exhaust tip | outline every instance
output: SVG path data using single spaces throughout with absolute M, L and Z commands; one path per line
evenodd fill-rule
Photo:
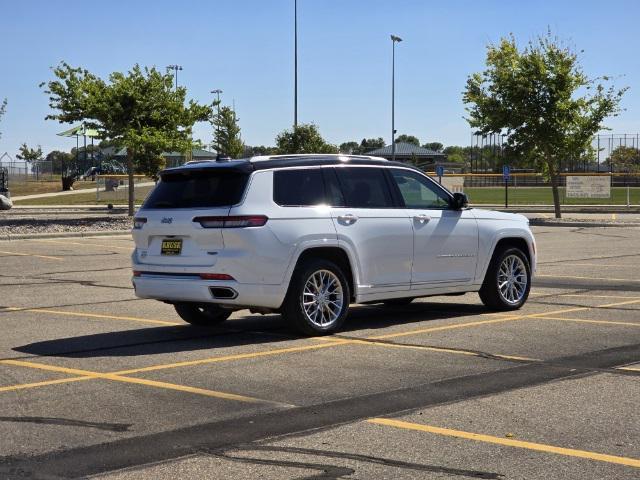
M 233 288 L 227 287 L 210 287 L 209 289 L 211 294 L 214 299 L 234 299 L 239 295 Z

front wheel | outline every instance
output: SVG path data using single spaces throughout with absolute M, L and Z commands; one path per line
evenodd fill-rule
M 232 311 L 227 309 L 224 309 L 218 305 L 214 304 L 176 303 L 174 307 L 179 316 L 187 323 L 198 326 L 212 326 L 223 322 L 231 315 Z
M 482 302 L 488 307 L 495 310 L 506 311 L 519 309 L 526 301 L 530 292 L 531 276 L 530 266 L 527 256 L 519 248 L 509 247 L 495 253 L 490 263 L 482 286 L 479 292 Z
M 320 335 L 332 333 L 341 326 L 348 312 L 350 296 L 349 286 L 345 276 L 341 269 L 335 263 L 322 259 L 310 259 L 298 266 L 294 272 L 282 310 L 283 316 L 294 328 L 307 335 Z

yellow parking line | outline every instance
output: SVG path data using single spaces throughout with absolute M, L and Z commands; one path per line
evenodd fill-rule
M 419 350 L 423 350 L 446 353 L 468 356 L 480 357 L 482 354 L 477 352 L 443 347 L 439 347 L 416 345 L 394 344 L 395 343 L 382 342 L 371 340 L 366 340 L 350 340 L 351 343 L 362 345 L 371 345 L 390 348 L 410 349 Z M 528 361 L 536 362 L 543 360 L 534 358 L 497 354 L 489 354 L 493 357 L 509 360 Z
M 6 251 L 0 251 L 0 254 L 16 256 L 25 256 L 45 259 L 50 260 L 63 261 L 64 259 L 60 257 L 34 254 L 22 253 Z
M 191 366 L 200 365 L 237 360 L 249 359 L 282 354 L 289 353 L 321 349 L 351 343 L 351 341 L 335 341 L 322 344 L 317 344 L 286 348 L 261 351 L 255 352 L 212 357 L 197 360 L 187 361 L 156 365 L 127 370 L 118 371 L 113 373 L 119 375 L 125 375 L 137 373 Z
M 600 298 L 623 299 L 640 299 L 640 297 L 631 296 L 609 295 L 593 295 L 589 293 L 586 293 L 582 294 L 560 294 L 556 296 L 578 297 Z
M 93 379 L 93 377 L 85 376 L 76 377 L 66 378 L 37 382 L 21 384 L 0 387 L 0 392 L 4 392 L 25 389 L 41 387 L 51 385 L 74 382 Z
M 536 274 L 537 277 L 558 278 L 591 280 L 608 281 L 633 282 L 640 282 L 640 280 L 634 279 L 611 278 L 599 277 L 576 276 L 564 275 L 539 274 Z
M 599 267 L 622 268 L 637 268 L 637 266 L 628 264 L 626 265 L 603 264 L 591 263 L 575 263 L 571 262 L 570 265 L 573 266 L 588 266 Z M 544 267 L 561 267 L 566 269 L 568 263 L 564 262 L 561 262 L 556 264 L 545 264 Z
M 616 220 L 617 216 L 615 213 L 612 213 L 612 220 Z
M 132 321 L 151 324 L 162 325 L 169 325 L 173 326 L 178 325 L 183 325 L 183 323 L 158 320 L 137 317 L 121 316 L 97 314 L 80 312 L 76 312 L 56 310 L 45 308 L 31 308 L 11 307 L 7 307 L 3 310 L 0 310 L 1 313 L 3 311 L 28 312 L 50 314 L 80 317 L 121 320 L 126 321 Z
M 555 317 L 539 316 L 538 319 L 547 320 L 561 321 L 583 323 L 599 324 L 610 325 L 616 325 L 627 326 L 640 327 L 640 323 L 625 322 L 615 321 L 593 320 L 585 319 L 567 318 Z
M 108 249 L 118 249 L 125 250 L 131 252 L 134 247 L 125 247 L 110 245 L 92 243 L 84 242 L 77 242 L 64 240 L 38 239 L 30 239 L 26 241 L 37 243 L 50 243 L 66 245 L 89 246 L 101 247 Z
M 275 403 L 251 397 L 224 392 L 209 390 L 164 382 L 130 377 L 121 376 L 113 373 L 101 373 L 78 369 L 62 367 L 30 362 L 15 360 L 2 360 L 0 363 L 8 365 L 20 366 L 30 368 L 82 376 L 88 379 L 103 379 L 126 383 L 136 384 L 178 391 L 198 394 L 223 399 L 254 403 L 258 402 Z M 69 381 L 76 381 L 76 379 L 66 379 Z M 56 383 L 63 383 L 61 380 Z
M 544 444 L 498 437 L 487 435 L 469 432 L 413 423 L 385 418 L 374 418 L 366 421 L 369 423 L 393 427 L 401 429 L 425 432 L 440 435 L 506 446 L 536 451 L 586 459 L 603 462 L 617 464 L 631 467 L 640 468 L 640 459 L 629 458 L 581 450 L 567 448 Z
M 616 367 L 617 370 L 622 370 L 629 371 L 640 372 L 640 367 Z

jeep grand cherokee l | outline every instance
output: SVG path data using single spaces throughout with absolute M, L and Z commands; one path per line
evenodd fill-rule
M 419 170 L 408 165 L 368 156 L 317 155 L 262 156 L 241 160 L 194 162 L 160 172 L 161 179 L 134 218 L 133 283 L 137 297 L 154 299 L 173 304 L 179 316 L 191 324 L 210 325 L 226 320 L 233 310 L 248 308 L 260 312 L 279 312 L 301 332 L 316 335 L 336 331 L 345 320 L 351 303 L 407 304 L 417 297 L 478 291 L 483 304 L 494 310 L 515 310 L 526 302 L 536 261 L 535 241 L 524 216 L 469 208 L 464 194 L 449 192 Z

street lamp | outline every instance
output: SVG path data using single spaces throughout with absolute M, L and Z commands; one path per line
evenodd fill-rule
M 166 70 L 172 70 L 174 71 L 175 85 L 176 91 L 178 87 L 178 78 L 177 73 L 179 69 L 180 71 L 184 68 L 182 66 L 175 64 L 165 67 L 168 69 Z
M 395 125 L 395 44 L 400 42 L 403 40 L 399 37 L 391 34 L 392 46 L 392 160 L 395 161 L 395 132 L 396 134 Z
M 223 93 L 221 89 L 216 89 L 209 92 L 216 95 L 217 95 L 217 107 L 218 121 L 216 139 L 216 149 L 218 156 L 220 153 L 220 147 L 219 142 L 220 134 L 219 125 L 220 117 L 219 119 L 220 111 L 220 94 Z
M 294 0 L 294 129 L 297 127 L 298 121 L 297 122 L 298 116 L 298 66 L 297 31 L 297 0 Z

